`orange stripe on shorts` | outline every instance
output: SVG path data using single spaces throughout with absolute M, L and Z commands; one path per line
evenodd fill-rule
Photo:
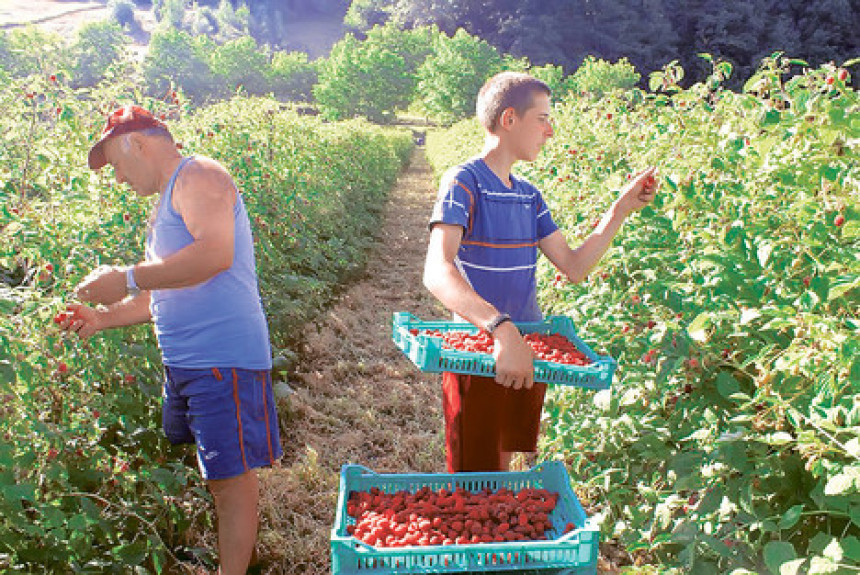
M 241 415 L 241 402 L 239 397 L 238 384 L 238 375 L 235 369 L 232 370 L 233 378 L 233 394 L 236 411 L 240 448 L 242 456 L 243 466 L 246 472 L 248 470 L 248 466 L 246 458 L 243 433 L 243 429 Z

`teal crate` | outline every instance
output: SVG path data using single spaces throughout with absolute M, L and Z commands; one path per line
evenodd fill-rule
M 519 572 L 554 573 L 568 575 L 596 575 L 599 540 L 599 529 L 586 515 L 572 489 L 565 465 L 558 461 L 549 461 L 528 471 L 516 472 L 474 472 L 427 474 L 379 474 L 359 465 L 343 465 L 335 521 L 331 534 L 332 575 L 379 575 L 417 573 L 494 573 Z M 347 526 L 356 522 L 347 513 L 347 502 L 351 492 L 367 491 L 374 487 L 388 494 L 400 491 L 415 492 L 426 486 L 435 491 L 443 489 L 453 491 L 461 487 L 472 492 L 478 492 L 488 487 L 493 491 L 504 487 L 514 491 L 530 488 L 544 488 L 560 494 L 555 509 L 550 516 L 552 527 L 547 533 L 549 539 L 536 541 L 386 548 L 369 546 L 347 533 Z M 580 528 L 563 534 L 565 526 L 571 521 Z
M 447 372 L 471 374 L 489 377 L 495 377 L 495 359 L 489 354 L 443 349 L 441 338 L 411 334 L 410 329 L 427 330 L 478 332 L 478 328 L 469 323 L 448 321 L 422 321 L 408 312 L 394 312 L 392 327 L 392 339 L 399 349 L 422 371 L 430 373 Z M 515 323 L 522 333 L 563 334 L 593 363 L 586 366 L 567 365 L 543 360 L 534 360 L 535 371 L 534 381 L 552 384 L 567 385 L 599 390 L 609 388 L 618 363 L 612 357 L 597 355 L 577 334 L 572 320 L 565 316 L 551 316 L 540 322 L 521 322 Z

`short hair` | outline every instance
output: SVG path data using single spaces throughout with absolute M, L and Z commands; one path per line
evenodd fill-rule
M 174 139 L 172 134 L 166 127 L 158 126 L 154 126 L 130 132 L 123 134 L 119 137 L 120 139 L 121 148 L 125 154 L 130 150 L 130 144 L 129 140 L 131 135 L 135 133 L 144 135 L 145 136 L 150 136 L 164 138 L 174 143 Z
M 488 131 L 492 132 L 496 129 L 501 115 L 507 108 L 513 108 L 520 117 L 532 106 L 535 93 L 544 93 L 551 96 L 551 90 L 546 83 L 526 73 L 508 71 L 499 73 L 487 80 L 478 94 L 476 105 L 476 115 L 480 122 Z

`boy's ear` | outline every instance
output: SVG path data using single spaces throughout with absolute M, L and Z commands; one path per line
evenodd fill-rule
M 504 110 L 500 116 L 499 121 L 500 126 L 507 128 L 512 125 L 516 113 L 513 107 L 509 107 Z

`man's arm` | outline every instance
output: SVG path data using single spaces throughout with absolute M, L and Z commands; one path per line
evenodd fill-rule
M 145 323 L 151 321 L 150 306 L 150 292 L 146 291 L 134 297 L 129 297 L 119 302 L 106 307 L 93 308 L 82 304 L 68 304 L 68 310 L 72 315 L 60 324 L 60 328 L 76 333 L 82 338 L 87 338 L 100 331 L 107 329 Z
M 201 283 L 230 268 L 233 262 L 234 250 L 234 223 L 233 212 L 236 199 L 236 191 L 231 178 L 222 167 L 212 160 L 200 159 L 189 165 L 181 186 L 177 186 L 174 192 L 174 207 L 183 219 L 188 230 L 194 239 L 192 243 L 163 260 L 141 262 L 134 267 L 135 280 L 138 286 L 145 290 L 189 287 Z
M 630 213 L 640 210 L 651 202 L 656 195 L 657 185 L 654 175 L 656 168 L 652 167 L 639 173 L 622 191 L 618 198 L 604 215 L 594 230 L 578 248 L 572 250 L 561 232 L 557 230 L 540 241 L 539 247 L 552 263 L 574 283 L 582 282 L 607 251 L 624 221 Z
M 476 292 L 461 275 L 454 262 L 459 248 L 464 229 L 458 225 L 436 223 L 431 231 L 423 278 L 425 287 L 448 309 L 478 327 L 482 328 L 498 315 L 499 311 Z M 504 322 L 493 333 L 497 372 L 496 380 L 499 384 L 516 389 L 532 387 L 533 381 L 533 357 L 531 348 L 525 343 L 513 322 Z
M 183 177 L 174 190 L 174 208 L 182 217 L 189 232 L 194 239 L 190 244 L 168 257 L 161 260 L 141 262 L 134 266 L 134 282 L 142 290 L 181 288 L 200 284 L 232 266 L 234 251 L 234 226 L 233 211 L 236 199 L 236 190 L 231 178 L 221 166 L 212 160 L 200 159 L 186 167 Z M 111 304 L 121 300 L 126 293 L 126 274 L 124 269 L 116 267 L 105 267 L 93 271 L 76 289 L 77 296 L 84 301 L 106 304 Z

